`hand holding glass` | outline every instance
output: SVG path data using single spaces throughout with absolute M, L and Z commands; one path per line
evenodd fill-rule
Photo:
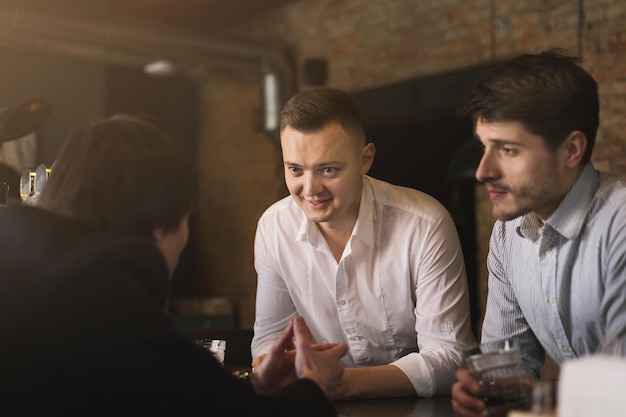
M 517 339 L 505 339 L 500 341 L 478 345 L 466 351 L 464 356 L 467 369 L 481 387 L 482 400 L 487 404 L 484 415 L 492 417 L 505 417 L 508 411 L 515 409 L 520 410 L 527 410 L 530 406 L 530 394 L 532 386 L 529 378 L 525 373 L 521 365 L 521 357 Z

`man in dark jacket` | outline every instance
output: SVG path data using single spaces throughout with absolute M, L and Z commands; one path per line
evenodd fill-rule
M 308 328 L 300 317 L 291 321 L 262 365 L 253 371 L 253 384 L 248 386 L 223 369 L 210 353 L 195 346 L 172 326 L 165 308 L 169 282 L 188 237 L 188 218 L 197 194 L 193 167 L 177 143 L 151 122 L 131 115 L 119 115 L 90 124 L 69 136 L 36 206 L 11 205 L 0 210 L 0 415 L 173 415 L 202 414 L 220 416 L 335 416 L 335 410 L 326 395 L 340 381 L 343 370 L 340 359 L 346 352 L 346 345 L 311 346 Z

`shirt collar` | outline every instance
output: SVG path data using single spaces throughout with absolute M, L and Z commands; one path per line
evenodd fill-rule
M 362 191 L 360 207 L 356 222 L 352 232 L 351 238 L 355 237 L 371 247 L 374 247 L 374 221 L 376 220 L 375 213 L 375 197 L 371 181 L 368 176 L 364 176 L 362 182 Z M 316 224 L 310 221 L 303 215 L 303 219 L 295 237 L 295 241 L 307 241 L 316 248 L 323 242 L 323 238 Z
M 595 170 L 592 164 L 588 162 L 573 186 L 559 205 L 545 223 L 563 236 L 569 239 L 576 237 L 580 232 L 586 220 L 586 213 L 590 205 L 599 182 L 599 172 Z M 517 230 L 520 236 L 535 240 L 539 237 L 542 224 L 533 213 L 528 213 L 521 218 L 520 224 Z
M 374 223 L 377 217 L 376 215 L 375 196 L 372 183 L 369 177 L 364 176 L 362 182 L 362 194 L 358 217 L 352 233 L 352 237 L 355 237 L 370 247 L 374 247 Z

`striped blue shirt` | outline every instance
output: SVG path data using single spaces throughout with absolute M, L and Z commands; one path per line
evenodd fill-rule
M 486 313 L 482 331 L 482 341 L 486 342 L 510 336 L 520 337 L 524 366 L 527 372 L 535 377 L 539 375 L 545 352 L 558 364 L 570 359 L 594 352 L 605 337 L 623 333 L 626 328 L 626 184 L 623 180 L 598 172 L 588 163 L 568 194 L 544 225 L 534 214 L 528 214 L 507 222 L 497 221 L 493 227 L 487 264 L 489 275 L 489 291 Z

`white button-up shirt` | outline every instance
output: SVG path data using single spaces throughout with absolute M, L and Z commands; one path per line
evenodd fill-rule
M 455 226 L 447 210 L 433 198 L 416 190 L 397 186 L 365 176 L 363 182 L 363 190 L 357 222 L 338 264 L 315 223 L 309 222 L 291 196 L 272 205 L 259 220 L 255 241 L 255 265 L 258 276 L 256 316 L 252 346 L 253 357 L 266 352 L 291 318 L 298 314 L 304 317 L 318 342 L 346 342 L 350 349 L 343 361 L 348 368 L 393 364 L 407 375 L 419 396 L 447 393 L 455 379 L 454 372 L 462 363 L 461 350 L 474 341 L 470 325 L 467 281 L 461 248 Z

